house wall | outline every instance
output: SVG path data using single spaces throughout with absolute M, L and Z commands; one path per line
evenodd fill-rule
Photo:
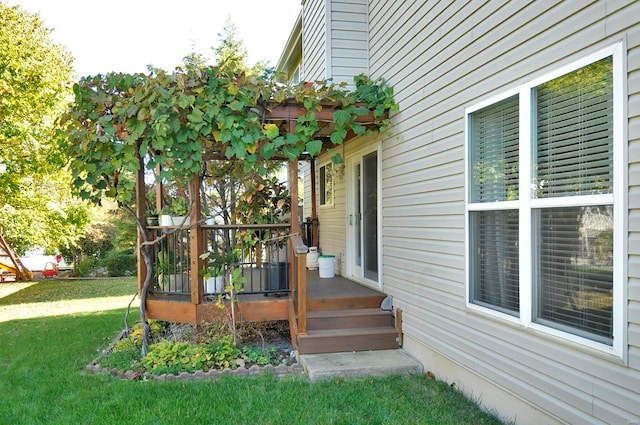
M 325 0 L 306 0 L 303 4 L 302 14 L 303 18 L 302 39 L 302 47 L 303 61 L 302 61 L 304 80 L 309 81 L 313 81 L 326 78 L 326 11 Z
M 332 78 L 335 83 L 345 82 L 352 85 L 354 76 L 363 73 L 368 73 L 368 0 L 306 0 L 303 5 L 303 34 L 304 80 L 309 81 Z
M 401 111 L 393 117 L 392 135 L 382 142 L 383 283 L 385 292 L 393 295 L 395 307 L 403 310 L 404 347 L 440 379 L 450 381 L 486 406 L 521 424 L 562 423 L 640 423 L 640 224 L 640 23 L 640 2 L 626 1 L 535 1 L 474 1 L 466 2 L 391 0 L 370 0 L 370 76 L 385 78 L 394 88 Z M 628 109 L 629 207 L 628 280 L 626 284 L 625 359 L 605 355 L 465 308 L 465 225 L 464 126 L 465 108 L 621 40 L 626 42 Z
M 306 161 L 300 161 L 299 164 L 299 175 L 303 180 L 303 191 L 300 195 L 302 198 L 303 205 L 302 212 L 302 217 L 304 221 L 307 217 L 312 217 L 312 208 L 311 201 L 312 203 L 311 190 L 311 170 L 310 163 Z
M 329 42 L 331 48 L 328 61 L 330 65 L 330 72 L 326 77 L 332 77 L 336 83 L 343 82 L 354 85 L 354 76 L 363 73 L 368 74 L 368 0 L 328 0 L 331 13 L 331 18 L 328 24 L 331 28 Z
M 359 137 L 351 140 L 344 145 L 340 153 L 345 160 L 345 165 L 334 165 L 333 181 L 334 189 L 334 196 L 333 205 L 318 206 L 318 214 L 320 234 L 320 249 L 322 253 L 336 255 L 336 272 L 342 276 L 347 276 L 347 254 L 346 250 L 347 242 L 347 178 L 346 161 L 355 155 L 360 155 L 364 152 L 368 153 L 377 148 L 379 142 L 377 138 L 373 136 Z M 320 189 L 318 175 L 320 166 L 331 161 L 332 154 L 324 154 L 317 159 L 316 170 L 316 190 L 318 194 Z

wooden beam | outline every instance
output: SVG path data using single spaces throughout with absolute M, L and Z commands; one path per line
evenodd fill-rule
M 312 231 L 312 240 L 309 245 L 319 247 L 319 236 L 317 206 L 316 174 L 316 164 L 315 159 L 310 159 L 311 189 L 311 203 Z
M 264 119 L 268 121 L 287 120 L 297 120 L 299 117 L 308 113 L 307 109 L 302 104 L 288 104 L 284 105 L 279 105 L 268 108 Z M 334 122 L 334 113 L 342 109 L 337 105 L 330 104 L 332 105 L 325 104 L 320 111 L 316 111 L 315 115 L 317 120 L 327 122 Z M 372 110 L 368 114 L 360 116 L 355 121 L 362 124 L 372 123 L 376 120 Z
M 157 300 L 147 299 L 147 318 L 151 319 L 183 323 L 189 323 L 196 324 L 196 306 L 189 302 L 184 302 L 161 300 Z
M 290 197 L 291 230 L 290 230 L 291 234 L 300 234 L 299 208 L 298 201 L 298 161 L 289 161 Z
M 289 316 L 290 336 L 292 345 L 294 349 L 298 349 L 297 338 L 298 332 L 299 332 L 297 324 L 296 315 L 293 299 L 289 298 Z
M 241 296 L 236 305 L 236 320 L 239 322 L 259 322 L 264 321 L 289 320 L 289 307 L 287 298 L 254 301 Z M 200 304 L 196 306 L 196 318 L 197 322 L 190 322 L 198 324 L 205 322 L 214 322 L 222 320 L 228 320 L 230 317 L 229 304 L 225 301 L 225 308 L 220 308 L 214 303 Z

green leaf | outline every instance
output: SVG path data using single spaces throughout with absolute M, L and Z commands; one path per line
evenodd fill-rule
M 318 155 L 321 151 L 322 147 L 323 144 L 321 140 L 315 140 L 308 142 L 306 145 L 306 151 L 310 154 L 308 155 L 314 156 Z
M 353 109 L 353 110 L 355 114 L 359 116 L 363 116 L 369 114 L 370 111 L 369 108 L 362 106 L 358 106 Z
M 355 123 L 350 126 L 356 135 L 361 136 L 366 133 L 366 127 L 358 123 Z
M 347 111 L 340 109 L 335 112 L 333 117 L 335 122 L 339 125 L 342 126 L 351 118 L 351 114 Z
M 336 128 L 330 137 L 332 143 L 337 144 L 342 144 L 347 133 L 346 129 L 342 128 Z

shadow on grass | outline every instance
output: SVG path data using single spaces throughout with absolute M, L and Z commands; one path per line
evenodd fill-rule
M 28 303 L 52 302 L 59 301 L 124 296 L 133 296 L 137 290 L 137 281 L 135 277 L 127 278 L 114 278 L 83 280 L 77 279 L 65 279 L 45 280 L 36 282 L 0 298 L 0 306 L 14 305 Z

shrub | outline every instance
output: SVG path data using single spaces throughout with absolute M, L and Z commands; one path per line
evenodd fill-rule
M 105 260 L 105 264 L 109 276 L 131 276 L 136 274 L 137 268 L 137 260 L 134 254 L 128 250 L 111 250 Z
M 263 366 L 268 364 L 272 364 L 276 365 L 280 363 L 280 361 L 277 355 L 279 351 L 277 347 L 272 347 L 263 351 L 260 347 L 252 347 L 246 346 L 242 348 L 244 359 L 247 363 L 252 363 L 257 364 Z
M 89 276 L 93 268 L 96 261 L 93 257 L 88 257 L 74 264 L 74 275 L 78 277 L 85 277 Z

